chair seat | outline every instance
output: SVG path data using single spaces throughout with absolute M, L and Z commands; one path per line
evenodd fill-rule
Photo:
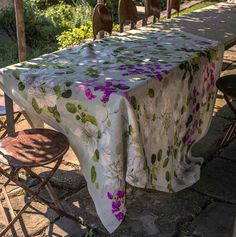
M 221 91 L 226 95 L 232 98 L 232 99 L 236 99 L 236 75 L 226 75 L 228 76 L 224 76 L 218 79 L 216 83 L 217 88 Z
M 27 129 L 29 130 L 24 130 L 4 138 L 0 142 L 0 162 L 4 164 L 15 168 L 30 167 L 35 167 L 47 164 L 52 162 L 62 157 L 67 151 L 69 147 L 68 141 L 65 135 L 56 131 L 48 129 Z
M 3 95 L 0 95 L 0 116 L 5 116 L 6 114 L 5 99 Z M 14 113 L 20 112 L 22 110 L 15 104 L 13 104 L 13 109 Z

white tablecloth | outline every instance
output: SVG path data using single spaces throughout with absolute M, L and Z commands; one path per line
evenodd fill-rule
M 109 232 L 113 232 L 125 218 L 126 209 L 125 204 L 125 181 L 137 187 L 148 188 L 169 192 L 175 192 L 183 189 L 195 183 L 200 178 L 200 166 L 203 159 L 191 157 L 191 146 L 206 133 L 211 119 L 216 92 L 215 82 L 219 75 L 222 61 L 223 46 L 216 42 L 175 30 L 169 31 L 160 31 L 154 26 L 133 30 L 120 36 L 112 37 L 78 46 L 50 54 L 19 64 L 14 65 L 0 70 L 0 87 L 30 114 L 38 117 L 66 134 L 79 160 L 98 214 L 102 222 Z

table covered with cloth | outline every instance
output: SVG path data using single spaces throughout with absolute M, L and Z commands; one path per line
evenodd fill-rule
M 0 87 L 31 116 L 39 118 L 64 133 L 67 137 L 80 162 L 82 171 L 86 179 L 89 192 L 95 204 L 98 216 L 108 231 L 113 232 L 125 218 L 126 210 L 125 202 L 126 198 L 125 182 L 137 187 L 154 189 L 169 192 L 175 192 L 183 189 L 195 183 L 200 178 L 200 166 L 203 160 L 191 156 L 191 146 L 206 133 L 211 120 L 216 94 L 215 84 L 221 68 L 223 52 L 223 46 L 218 42 L 209 40 L 176 30 L 166 31 L 161 31 L 154 25 L 130 31 L 126 33 L 62 50 L 25 62 L 4 68 L 0 70 Z

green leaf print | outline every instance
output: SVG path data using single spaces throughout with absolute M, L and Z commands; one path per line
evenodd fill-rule
M 85 75 L 87 75 L 91 77 L 98 77 L 99 76 L 99 72 L 95 69 L 91 67 L 87 68 L 85 71 Z
M 32 105 L 35 111 L 39 114 L 43 111 L 42 110 L 39 106 L 35 98 L 33 98 L 32 101 Z
M 64 91 L 61 95 L 63 98 L 70 98 L 72 94 L 72 92 L 69 88 L 69 90 Z
M 74 83 L 70 81 L 66 81 L 65 84 L 66 87 L 68 87 L 72 85 Z
M 19 82 L 18 85 L 18 87 L 19 91 L 23 91 L 25 88 L 25 84 L 24 86 L 23 82 Z
M 98 149 L 96 149 L 93 156 L 92 157 L 92 158 L 94 162 L 98 162 L 99 160 L 100 155 Z
M 149 97 L 153 98 L 155 94 L 154 90 L 151 88 L 150 88 L 148 92 L 149 96 Z
M 99 189 L 99 183 L 97 181 L 95 184 L 96 189 Z
M 163 168 L 167 167 L 167 166 L 169 162 L 169 158 L 166 158 L 163 163 Z
M 91 168 L 91 180 L 93 184 L 96 180 L 96 176 L 97 176 L 95 167 L 93 165 Z
M 158 161 L 161 161 L 162 155 L 162 150 L 161 148 L 158 152 L 157 157 Z
M 166 171 L 165 176 L 166 181 L 169 182 L 170 180 L 170 175 L 169 171 Z
M 72 113 L 76 113 L 77 112 L 77 108 L 75 104 L 74 106 L 74 104 L 69 102 L 69 103 L 66 104 L 66 108 L 68 112 Z
M 13 73 L 12 71 L 12 75 L 16 78 L 14 79 L 19 80 L 20 76 L 20 72 L 16 71 L 15 71 Z
M 121 90 L 126 90 L 130 88 L 129 86 L 123 85 L 114 85 L 116 86 L 112 86 Z
M 107 122 L 107 126 L 110 127 L 111 127 L 111 121 L 109 119 Z
M 56 110 L 53 114 L 53 116 L 58 123 L 62 122 L 61 121 L 60 113 Z
M 151 163 L 154 164 L 156 160 L 156 154 L 152 154 L 151 159 Z
M 137 103 L 136 98 L 135 96 L 131 96 L 131 103 L 134 109 L 138 108 L 137 107 Z
M 66 72 L 66 74 L 71 74 L 75 72 L 75 70 L 73 69 L 68 69 Z
M 53 89 L 56 95 L 60 95 L 61 94 L 61 90 L 59 85 L 57 85 L 53 87 Z
M 85 115 L 84 117 L 84 121 L 90 122 L 91 123 L 95 125 L 96 127 L 98 125 L 97 120 L 94 116 L 90 115 Z
M 128 130 L 129 135 L 132 135 L 133 131 L 132 125 L 129 125 Z

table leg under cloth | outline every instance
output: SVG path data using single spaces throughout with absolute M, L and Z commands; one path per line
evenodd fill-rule
M 208 40 L 182 32 L 159 32 L 154 26 L 135 30 L 121 36 L 114 37 L 53 53 L 31 61 L 27 64 L 13 66 L 0 70 L 0 86 L 4 88 L 14 88 L 14 93 L 10 93 L 15 100 L 23 105 L 27 112 L 34 113 L 37 117 L 66 134 L 75 153 L 79 159 L 82 171 L 86 179 L 89 192 L 94 201 L 98 215 L 108 231 L 113 232 L 124 219 L 126 211 L 125 202 L 125 182 L 137 187 L 150 188 L 167 192 L 177 192 L 195 183 L 200 178 L 200 166 L 203 160 L 191 156 L 191 146 L 206 133 L 210 123 L 216 95 L 215 83 L 220 73 L 223 55 L 223 46 L 216 42 Z

